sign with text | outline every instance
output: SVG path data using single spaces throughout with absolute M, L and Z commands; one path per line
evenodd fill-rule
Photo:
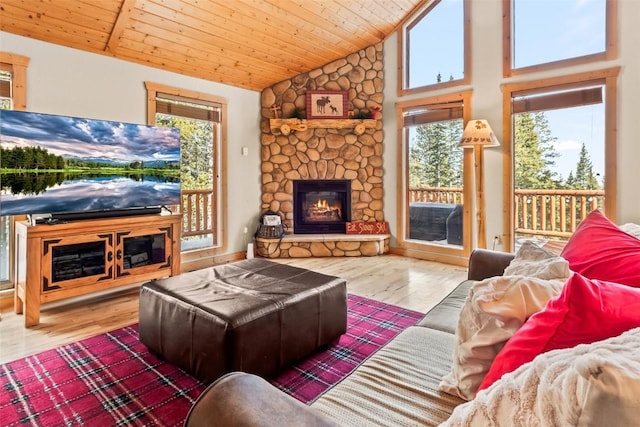
M 373 222 L 356 221 L 352 222 L 346 222 L 346 234 L 388 234 L 388 222 Z

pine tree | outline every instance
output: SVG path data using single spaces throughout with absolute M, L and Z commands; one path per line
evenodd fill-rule
M 213 155 L 213 126 L 211 122 L 184 118 L 175 116 L 159 115 L 156 119 L 157 125 L 161 126 L 174 127 L 180 130 L 181 148 L 181 187 L 188 190 L 197 189 L 210 189 L 213 181 L 212 163 Z
M 556 150 L 554 144 L 557 140 L 557 137 L 552 136 L 547 117 L 543 112 L 535 112 L 533 116 L 536 131 L 538 132 L 539 144 L 540 148 L 542 151 L 542 157 L 544 164 L 544 169 L 541 174 L 541 179 L 545 184 L 545 188 L 562 188 L 562 181 L 560 176 L 556 173 L 553 170 L 556 164 L 555 159 L 561 156 Z
M 515 187 L 522 189 L 553 189 L 561 186 L 561 181 L 556 173 L 551 170 L 558 154 L 552 145 L 556 138 L 552 136 L 544 113 L 537 113 L 522 113 L 515 116 L 515 133 L 514 138 L 515 154 L 514 158 L 515 164 Z
M 409 148 L 409 187 L 461 187 L 463 183 L 463 154 L 462 149 L 458 148 L 458 143 L 462 134 L 462 120 L 449 120 L 420 125 L 416 129 L 416 135 Z M 442 75 L 438 72 L 436 79 L 439 84 L 442 80 Z M 453 81 L 453 75 L 448 79 Z
M 588 152 L 584 143 L 583 142 L 581 149 L 580 156 L 576 168 L 575 178 L 572 183 L 571 188 L 578 189 L 599 189 L 601 188 L 597 180 L 597 178 L 593 170 L 593 166 Z M 570 185 L 568 181 L 566 185 Z
M 571 170 L 566 180 L 566 187 L 569 188 L 575 188 L 575 185 L 576 181 L 572 171 Z
M 416 135 L 411 145 L 409 153 L 409 186 L 414 187 L 458 187 L 462 185 L 462 150 L 457 147 L 461 132 L 461 120 L 452 120 L 421 125 L 416 128 Z
M 515 155 L 514 159 L 515 163 L 515 188 L 528 189 L 542 188 L 540 186 L 539 172 L 544 169 L 544 162 L 542 158 L 542 151 L 539 146 L 538 135 L 535 129 L 535 124 L 532 117 L 528 112 L 515 116 L 515 133 L 514 137 L 515 143 Z

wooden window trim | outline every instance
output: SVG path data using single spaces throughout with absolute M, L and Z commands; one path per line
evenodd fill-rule
M 173 99 L 184 99 L 193 102 L 195 101 L 220 107 L 220 122 L 214 122 L 221 126 L 221 140 L 218 145 L 219 151 L 217 158 L 218 174 L 213 178 L 220 182 L 214 186 L 219 189 L 220 196 L 217 202 L 216 212 L 218 212 L 220 217 L 218 226 L 220 227 L 218 232 L 219 238 L 218 243 L 215 247 L 192 251 L 182 257 L 183 263 L 195 260 L 202 256 L 214 256 L 227 252 L 228 243 L 228 219 L 227 211 L 223 208 L 227 205 L 227 166 L 226 162 L 227 156 L 227 102 L 225 98 L 196 91 L 188 90 L 150 82 L 144 82 L 147 93 L 147 124 L 154 125 L 156 113 L 156 99 L 158 95 L 173 97 Z
M 409 67 L 408 66 L 410 59 L 406 42 L 406 31 L 412 27 L 440 2 L 440 0 L 432 0 L 423 2 L 419 5 L 418 12 L 409 16 L 398 28 L 398 44 L 397 48 L 398 56 L 398 68 L 397 91 L 398 97 L 406 96 L 430 91 L 462 86 L 471 84 L 471 0 L 464 0 L 463 11 L 463 40 L 464 50 L 463 54 L 464 70 L 464 77 L 459 79 L 412 88 L 406 88 L 407 75 Z
M 605 23 L 606 29 L 605 51 L 577 57 L 524 67 L 516 68 L 512 68 L 513 50 L 512 41 L 513 41 L 512 0 L 502 0 L 503 16 L 503 75 L 505 78 L 551 70 L 584 64 L 614 59 L 618 57 L 618 4 L 617 0 L 606 0 L 606 19 Z
M 410 256 L 415 258 L 466 266 L 471 249 L 472 239 L 474 228 L 472 221 L 473 185 L 473 174 L 465 173 L 463 179 L 464 193 L 464 200 L 470 201 L 463 204 L 463 229 L 467 230 L 463 235 L 463 243 L 462 248 L 457 248 L 433 244 L 428 242 L 420 243 L 406 239 L 406 227 L 409 217 L 409 213 L 407 208 L 408 158 L 408 130 L 405 126 L 405 111 L 415 109 L 420 107 L 439 108 L 457 103 L 463 105 L 462 116 L 465 125 L 471 118 L 471 91 L 460 91 L 454 93 L 396 103 L 397 139 L 397 168 L 398 174 L 396 194 L 397 227 L 396 232 L 398 249 L 394 249 L 393 252 L 402 255 Z M 463 165 L 464 171 L 473 170 L 473 155 L 472 150 L 464 150 L 463 157 Z
M 617 66 L 605 69 L 562 76 L 533 81 L 505 84 L 501 86 L 503 97 L 503 133 L 502 137 L 503 167 L 503 199 L 505 208 L 503 220 L 504 250 L 508 252 L 513 251 L 513 228 L 514 184 L 513 180 L 512 105 L 513 97 L 524 93 L 541 92 L 563 87 L 573 88 L 598 84 L 605 86 L 605 181 L 604 186 L 606 195 L 604 204 L 607 215 L 614 223 L 617 217 L 617 128 L 617 80 L 621 67 Z
M 0 62 L 3 70 L 8 71 L 12 73 L 12 87 L 11 89 L 12 99 L 13 110 L 25 111 L 27 107 L 26 84 L 26 74 L 30 59 L 29 57 L 6 52 L 0 52 Z

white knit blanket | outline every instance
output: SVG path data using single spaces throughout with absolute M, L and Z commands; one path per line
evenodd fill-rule
M 450 418 L 440 426 L 525 426 L 529 427 L 584 426 L 625 426 L 638 425 L 640 418 L 640 327 L 615 337 L 588 345 L 581 345 L 568 349 L 556 350 L 541 354 L 533 360 L 507 375 L 487 389 L 479 392 L 475 399 L 457 407 Z

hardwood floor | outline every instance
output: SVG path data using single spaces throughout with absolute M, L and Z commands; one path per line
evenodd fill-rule
M 466 268 L 393 255 L 385 255 L 376 257 L 281 259 L 275 261 L 313 270 L 326 274 L 343 277 L 347 280 L 347 292 L 367 297 L 421 312 L 425 312 L 438 302 L 467 276 Z M 23 316 L 14 314 L 12 308 L 3 308 L 0 320 L 0 364 L 45 350 L 138 322 L 138 285 L 129 288 L 105 294 L 66 300 L 44 305 L 41 314 L 41 322 L 37 327 L 25 328 Z

